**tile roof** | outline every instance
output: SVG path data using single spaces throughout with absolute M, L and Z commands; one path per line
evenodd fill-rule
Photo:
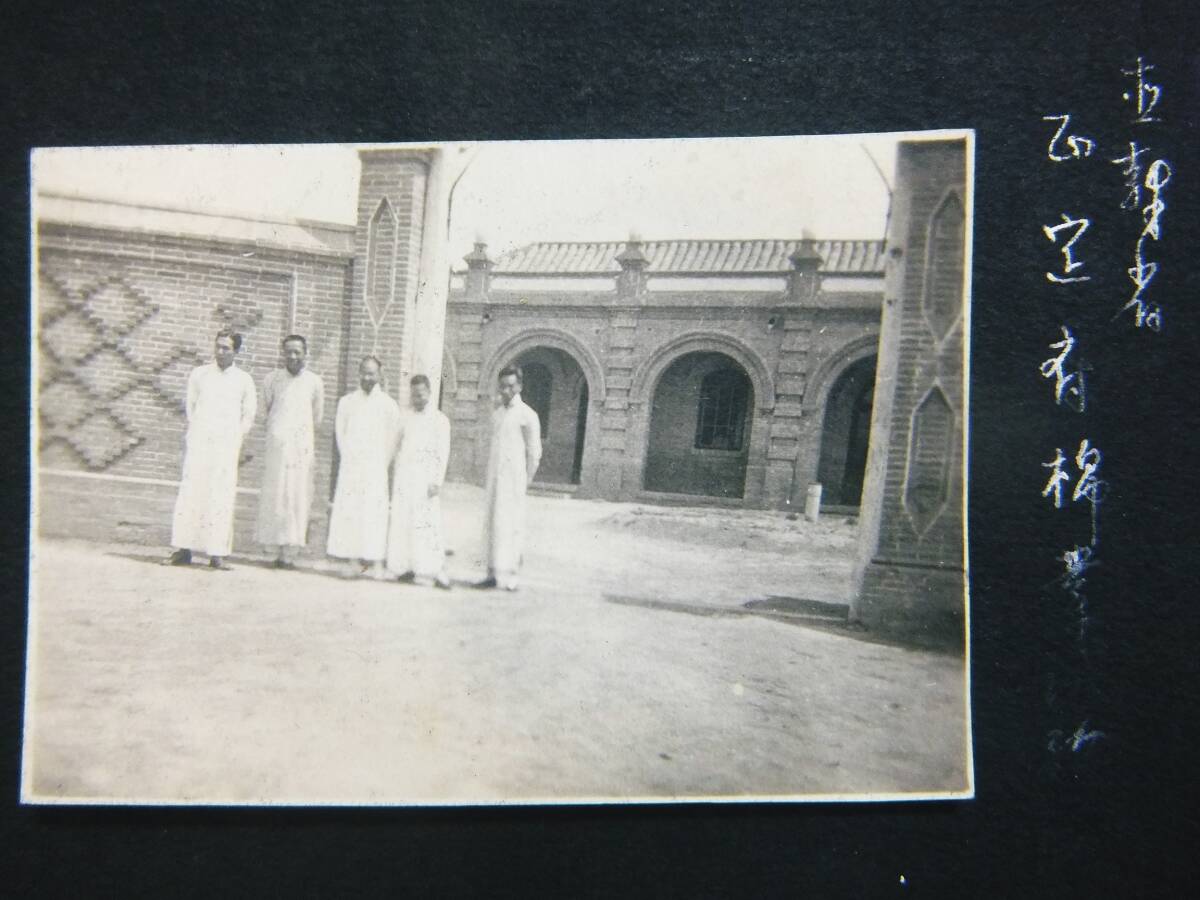
M 38 193 L 35 212 L 39 221 L 156 234 L 165 234 L 211 240 L 225 240 L 298 251 L 349 256 L 353 254 L 353 228 L 301 220 L 285 222 L 142 205 L 84 197 Z
M 649 260 L 647 271 L 651 274 L 776 274 L 791 271 L 788 256 L 800 247 L 800 240 L 757 239 L 753 240 L 675 240 L 642 242 L 642 250 Z M 606 242 L 542 242 L 526 245 L 501 256 L 492 270 L 497 275 L 592 275 L 615 274 L 621 270 L 616 258 L 626 246 L 626 241 Z M 817 240 L 814 246 L 825 262 L 820 269 L 824 274 L 879 275 L 884 271 L 883 242 L 875 240 Z

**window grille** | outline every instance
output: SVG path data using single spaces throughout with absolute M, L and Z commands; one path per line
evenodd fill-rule
M 694 448 L 733 451 L 738 451 L 742 449 L 749 391 L 746 377 L 739 371 L 729 368 L 723 368 L 712 372 L 705 376 L 701 384 Z

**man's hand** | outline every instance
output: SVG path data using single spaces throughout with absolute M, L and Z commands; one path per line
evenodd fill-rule
M 438 496 L 440 492 L 440 486 L 436 484 L 430 484 L 428 488 L 428 497 L 432 498 Z

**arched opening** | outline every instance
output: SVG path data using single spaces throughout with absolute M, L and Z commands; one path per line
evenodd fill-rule
M 553 377 L 548 367 L 543 363 L 525 360 L 518 363 L 522 370 L 523 381 L 521 394 L 523 401 L 537 412 L 541 425 L 541 437 L 544 442 L 548 436 L 553 390 Z
M 520 354 L 515 362 L 523 371 L 522 400 L 537 412 L 541 424 L 543 455 L 535 481 L 544 484 L 580 484 L 588 407 L 588 382 L 578 362 L 566 351 L 544 346 L 530 349 Z
M 876 356 L 869 356 L 848 366 L 831 386 L 826 402 L 817 477 L 822 486 L 822 505 L 856 507 L 860 505 L 867 458 L 876 366 Z
M 583 454 L 586 432 L 587 414 L 590 400 L 587 382 L 585 378 L 582 382 L 577 413 L 574 457 L 571 476 L 571 483 L 576 484 L 580 483 L 583 460 Z
M 744 497 L 749 441 L 753 416 L 754 390 L 749 377 L 739 362 L 720 352 L 698 351 L 682 355 L 665 369 L 653 393 L 643 486 L 648 491 L 735 498 Z

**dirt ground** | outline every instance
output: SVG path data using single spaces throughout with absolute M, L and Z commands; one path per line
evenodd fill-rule
M 746 613 L 743 604 L 775 594 L 845 604 L 855 530 L 846 520 L 790 521 L 779 513 L 660 507 L 533 496 L 524 585 L 518 593 L 471 591 L 464 583 L 482 576 L 477 488 L 449 485 L 444 503 L 454 591 L 338 578 L 324 561 L 282 573 L 235 554 L 233 572 L 160 567 L 164 549 L 43 539 L 36 548 L 24 789 L 27 799 L 165 802 L 413 803 L 687 798 L 963 791 L 967 786 L 963 659 L 872 642 L 855 635 Z

